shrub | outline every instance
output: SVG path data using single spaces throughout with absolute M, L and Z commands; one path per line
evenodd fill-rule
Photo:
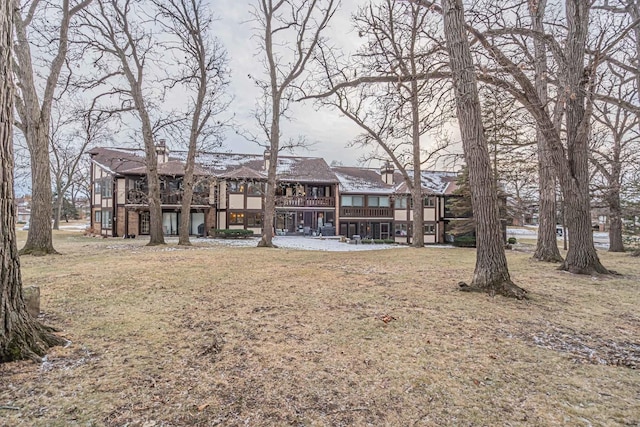
M 210 235 L 214 237 L 225 238 L 245 238 L 253 235 L 253 230 L 237 229 L 211 229 Z
M 463 247 L 475 247 L 476 245 L 476 240 L 475 236 L 456 236 L 454 239 L 453 244 L 454 246 Z
M 507 243 L 513 245 L 511 244 L 515 244 L 517 243 L 517 239 L 514 237 L 509 237 Z

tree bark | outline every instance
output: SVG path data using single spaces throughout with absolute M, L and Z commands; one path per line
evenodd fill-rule
M 555 175 L 548 145 L 538 125 L 536 136 L 538 151 L 539 197 L 539 218 L 537 244 L 533 258 L 545 262 L 562 262 L 563 259 L 558 248 L 556 230 L 556 186 Z M 535 59 L 535 85 L 539 98 L 547 112 L 548 89 L 546 76 L 548 72 L 546 45 L 541 39 L 536 37 L 534 41 Z M 530 0 L 528 4 L 532 20 L 533 31 L 544 33 L 544 17 L 546 6 L 546 0 Z
M 490 159 L 483 130 L 481 113 L 474 67 L 466 34 L 463 7 L 461 0 L 442 0 L 442 5 L 444 20 L 444 30 L 455 92 L 457 113 L 463 144 L 465 159 L 469 169 L 469 179 L 472 197 L 472 207 L 476 225 L 477 256 L 475 269 L 471 285 L 462 289 L 503 295 L 520 299 L 526 298 L 526 291 L 516 285 L 511 281 L 502 239 L 496 191 L 493 184 Z
M 590 216 L 588 153 L 589 117 L 585 117 L 585 96 L 586 88 L 584 60 L 589 18 L 589 5 L 584 0 L 566 0 L 567 28 L 565 76 L 568 95 L 566 102 L 566 128 L 570 170 L 571 182 L 563 183 L 566 216 L 569 233 L 569 249 L 565 260 L 561 268 L 570 272 L 583 274 L 602 273 L 610 273 L 600 262 L 594 246 Z
M 13 178 L 13 136 L 12 132 L 13 120 L 13 100 L 11 60 L 12 22 L 12 13 L 15 6 L 12 0 L 0 2 L 0 210 L 0 231 L 1 243 L 0 258 L 2 265 L 0 272 L 0 363 L 23 359 L 38 360 L 50 346 L 63 344 L 64 340 L 52 334 L 50 329 L 37 322 L 27 311 L 23 297 L 19 258 L 16 241 Z
M 58 37 L 58 49 L 51 63 L 41 104 L 37 95 L 30 47 L 26 25 L 20 14 L 20 8 L 16 7 L 13 13 L 16 39 L 15 46 L 16 65 L 15 70 L 20 90 L 20 96 L 17 105 L 17 111 L 20 118 L 20 128 L 24 135 L 30 152 L 32 177 L 32 199 L 31 223 L 26 243 L 20 254 L 46 255 L 54 253 L 51 223 L 52 195 L 49 156 L 49 130 L 51 114 L 51 107 L 61 71 L 67 55 L 68 47 L 68 34 L 71 17 L 86 6 L 92 0 L 85 0 L 71 8 L 68 0 L 62 0 L 62 15 Z

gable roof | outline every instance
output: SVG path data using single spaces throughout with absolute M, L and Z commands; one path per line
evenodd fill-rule
M 110 148 L 94 148 L 88 152 L 91 156 L 91 160 L 103 169 L 113 174 L 121 174 L 135 168 L 145 167 L 145 160 L 143 150 Z

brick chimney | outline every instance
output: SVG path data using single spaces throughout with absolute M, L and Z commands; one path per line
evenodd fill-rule
M 168 162 L 169 158 L 169 150 L 166 145 L 166 140 L 164 139 L 159 139 L 157 144 L 156 145 L 156 151 L 158 164 L 164 163 Z
M 270 164 L 271 155 L 271 151 L 268 149 L 267 148 L 264 152 L 264 165 L 265 171 L 267 171 L 268 172 Z
M 383 182 L 387 184 L 392 185 L 394 184 L 394 171 L 395 173 L 394 167 L 392 163 L 388 161 L 386 161 L 380 170 L 381 172 L 381 177 Z

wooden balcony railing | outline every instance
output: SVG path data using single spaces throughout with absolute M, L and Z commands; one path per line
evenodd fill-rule
M 393 216 L 391 207 L 342 207 L 340 210 L 340 216 L 345 218 L 352 217 L 377 218 L 389 218 Z
M 335 199 L 332 197 L 316 197 L 314 198 L 302 196 L 295 196 L 291 197 L 281 196 L 277 196 L 275 202 L 276 207 L 335 207 Z

